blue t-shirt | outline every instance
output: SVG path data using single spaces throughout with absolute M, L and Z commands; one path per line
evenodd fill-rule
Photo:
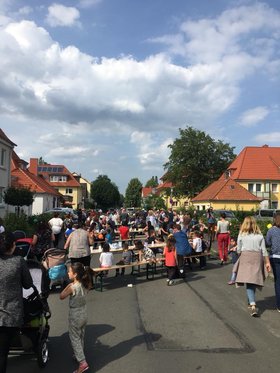
M 178 255 L 187 255 L 191 253 L 191 247 L 188 241 L 188 239 L 185 233 L 181 231 L 179 231 L 173 234 L 176 240 L 176 245 L 175 243 L 176 249 L 176 251 Z

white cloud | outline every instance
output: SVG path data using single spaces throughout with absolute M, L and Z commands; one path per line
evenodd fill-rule
M 46 18 L 46 22 L 52 27 L 62 26 L 66 27 L 70 27 L 74 25 L 78 25 L 78 19 L 80 18 L 80 14 L 79 10 L 74 7 L 67 7 L 61 4 L 57 4 L 55 3 L 48 7 L 48 14 Z
M 267 107 L 263 107 L 259 106 L 252 109 L 248 110 L 241 115 L 240 120 L 241 125 L 248 127 L 250 127 L 254 126 L 265 119 L 268 115 L 270 111 L 269 110 Z
M 28 15 L 33 12 L 33 8 L 29 6 L 25 6 L 23 7 L 18 10 L 18 14 L 23 15 L 23 16 Z
M 53 39 L 45 28 L 37 26 L 35 22 L 24 20 L 18 23 L 6 17 L 0 24 L 0 122 L 20 127 L 13 140 L 26 146 L 26 156 L 41 155 L 51 162 L 67 160 L 76 170 L 78 165 L 88 170 L 88 159 L 94 158 L 94 163 L 89 171 L 94 175 L 94 168 L 100 173 L 121 175 L 121 159 L 131 163 L 127 169 L 130 176 L 136 169 L 140 176 L 146 170 L 161 170 L 169 154 L 168 145 L 177 134 L 177 128 L 188 124 L 216 135 L 227 135 L 231 124 L 224 120 L 224 115 L 236 109 L 245 82 L 265 74 L 267 79 L 279 80 L 279 31 L 280 19 L 279 12 L 263 4 L 243 6 L 223 12 L 219 17 L 184 22 L 176 35 L 166 35 L 155 40 L 167 46 L 165 53 L 153 55 L 139 61 L 132 56 L 122 56 L 118 58 L 99 58 L 82 52 L 74 45 L 63 47 Z M 79 10 L 54 3 L 49 9 L 49 20 L 53 25 L 70 26 L 79 22 Z M 244 113 L 240 119 L 244 128 L 266 119 L 270 111 L 262 102 L 258 102 L 255 108 Z M 36 140 L 30 148 L 30 139 L 24 139 L 20 134 L 25 125 L 29 127 Z M 185 59 L 185 65 L 179 66 L 172 60 L 177 53 Z M 270 103 L 271 111 L 274 103 Z
M 104 0 L 79 0 L 78 5 L 79 7 L 84 8 L 89 8 L 98 4 L 102 2 Z
M 143 169 L 150 170 L 161 170 L 163 165 L 167 160 L 169 156 L 170 152 L 168 145 L 174 141 L 170 138 L 164 139 L 163 141 L 157 137 L 156 138 L 152 137 L 151 133 L 138 131 L 133 131 L 130 136 L 130 142 L 136 146 L 139 150 L 137 156 L 141 165 L 142 165 Z
M 278 145 L 279 145 L 280 141 L 280 132 L 272 132 L 270 133 L 260 134 L 254 137 L 254 140 L 260 144 L 275 143 Z

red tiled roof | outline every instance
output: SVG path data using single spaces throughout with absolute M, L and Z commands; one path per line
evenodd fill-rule
M 233 179 L 229 178 L 230 179 L 220 179 L 214 182 L 207 187 L 202 192 L 192 199 L 192 202 L 209 201 L 251 201 L 256 202 L 262 200 L 251 193 L 246 189 L 239 184 Z
M 11 145 L 12 146 L 16 146 L 16 144 L 11 141 L 6 135 L 0 127 L 0 138 Z
M 171 183 L 173 182 L 166 181 L 162 183 L 160 183 L 157 187 L 158 191 L 159 189 L 170 188 L 174 187 L 175 186 Z
M 245 147 L 228 168 L 227 170 L 230 170 L 230 177 L 236 180 L 280 180 L 280 147 L 270 147 L 266 145 L 262 147 Z M 224 177 L 223 175 L 220 178 L 221 181 Z
M 80 183 L 76 180 L 72 174 L 64 165 L 48 164 L 44 164 L 43 167 L 49 167 L 47 166 L 54 168 L 54 167 L 61 168 L 63 172 L 48 172 L 38 171 L 38 174 L 43 176 L 43 177 L 47 183 L 48 182 L 51 186 L 56 187 L 81 187 Z M 67 182 L 50 182 L 49 180 L 49 176 L 52 175 L 66 175 L 68 178 Z
M 144 197 L 144 198 L 150 195 L 151 193 L 152 195 L 153 188 L 151 187 L 143 187 L 142 190 L 142 197 Z
M 13 187 L 22 187 L 29 188 L 32 192 L 41 193 L 45 193 L 50 194 L 56 196 L 60 196 L 60 193 L 48 184 L 45 180 L 38 176 L 34 175 L 27 170 L 22 169 L 20 168 L 16 168 L 11 172 L 12 178 L 12 183 L 11 183 Z

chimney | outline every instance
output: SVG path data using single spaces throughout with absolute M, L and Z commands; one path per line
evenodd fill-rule
M 29 169 L 30 172 L 35 175 L 38 176 L 38 159 L 36 158 L 30 158 Z

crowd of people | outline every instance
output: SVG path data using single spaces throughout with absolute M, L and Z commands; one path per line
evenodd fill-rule
M 263 287 L 268 272 L 273 271 L 276 297 L 276 309 L 280 313 L 280 214 L 276 214 L 273 225 L 268 231 L 266 237 L 263 236 L 254 218 L 250 216 L 246 217 L 241 225 L 238 237 L 231 237 L 230 224 L 222 213 L 219 222 L 215 221 L 211 209 L 207 211 L 207 224 L 193 215 L 177 213 L 171 210 L 143 211 L 130 215 L 123 208 L 119 211 L 110 211 L 106 214 L 92 210 L 87 213 L 80 211 L 78 221 L 74 221 L 70 214 L 61 219 L 56 213 L 48 222 L 39 222 L 32 239 L 32 253 L 39 262 L 47 249 L 61 245 L 67 250 L 70 263 L 68 270 L 69 283 L 60 294 L 60 299 L 69 298 L 69 335 L 75 358 L 78 363 L 76 373 L 80 373 L 89 369 L 83 349 L 85 329 L 87 320 L 86 307 L 86 295 L 92 284 L 92 272 L 90 268 L 91 254 L 90 247 L 102 242 L 103 249 L 99 259 L 100 265 L 105 270 L 113 265 L 114 255 L 109 251 L 117 233 L 123 241 L 129 239 L 130 228 L 141 230 L 146 235 L 145 239 L 136 241 L 135 246 L 141 262 L 143 258 L 151 262 L 156 261 L 157 252 L 150 243 L 164 242 L 163 254 L 167 271 L 167 286 L 173 285 L 176 277 L 185 277 L 185 259 L 191 267 L 189 255 L 193 253 L 200 254 L 205 250 L 210 250 L 204 235 L 211 241 L 217 239 L 219 257 L 221 265 L 227 262 L 230 254 L 234 265 L 229 284 L 245 285 L 247 301 L 251 316 L 259 316 L 256 304 L 256 289 Z M 15 235 L 6 231 L 2 221 L 0 223 L 0 373 L 6 372 L 7 358 L 11 341 L 15 333 L 23 324 L 23 312 L 22 289 L 32 287 L 33 281 L 24 259 L 13 255 L 15 248 Z M 115 264 L 127 264 L 132 262 L 133 254 L 125 241 L 121 260 Z M 204 269 L 206 265 L 205 256 L 200 256 L 200 268 Z M 125 273 L 122 268 L 121 275 Z M 116 276 L 120 274 L 117 269 Z

